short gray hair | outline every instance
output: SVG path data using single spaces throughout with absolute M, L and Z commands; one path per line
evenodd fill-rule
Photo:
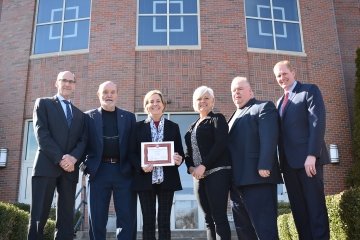
M 193 109 L 197 112 L 198 112 L 197 99 L 198 99 L 203 96 L 203 95 L 207 93 L 214 99 L 214 91 L 210 88 L 206 86 L 201 86 L 196 89 L 195 90 L 193 94 Z

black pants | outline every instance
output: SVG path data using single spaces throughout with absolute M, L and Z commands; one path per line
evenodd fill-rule
M 39 240 L 44 238 L 44 228 L 48 218 L 55 190 L 56 188 L 58 194 L 57 199 L 56 228 L 55 239 L 64 240 L 73 240 L 73 220 L 75 200 L 76 186 L 77 182 L 70 179 L 61 174 L 59 177 L 46 177 L 32 176 L 32 198 L 30 219 L 29 223 L 28 240 Z
M 319 165 L 316 166 L 316 175 L 312 177 L 307 176 L 304 168 L 300 169 L 292 169 L 286 162 L 284 165 L 284 174 L 283 174 L 287 190 L 293 216 L 300 240 L 326 240 L 330 239 L 329 220 L 327 211 L 324 191 L 323 172 L 323 166 Z
M 231 188 L 230 193 L 230 198 L 232 202 L 232 210 L 235 228 L 237 233 L 238 239 L 251 240 L 257 240 L 258 238 L 256 234 L 255 230 L 249 217 L 242 198 L 241 198 L 236 186 L 234 184 Z
M 158 215 L 157 220 L 158 226 L 159 240 L 171 240 L 170 221 L 171 211 L 173 200 L 174 195 L 174 191 L 162 190 L 160 185 L 156 184 L 153 184 L 153 189 L 149 191 L 144 191 L 138 192 L 140 202 L 142 211 L 143 219 L 143 240 L 155 240 L 156 218 L 156 197 L 158 200 Z
M 258 239 L 263 240 L 278 240 L 277 217 L 277 184 L 255 184 L 253 185 L 248 185 L 237 187 L 238 192 L 240 198 L 244 204 L 246 211 L 247 216 L 245 217 L 250 219 L 257 235 Z
M 200 206 L 205 214 L 205 219 L 207 230 L 207 239 L 212 240 L 219 239 L 223 240 L 227 240 L 231 239 L 231 235 L 229 223 L 227 217 L 227 210 L 228 196 L 230 188 L 231 178 L 231 170 L 227 169 L 223 169 L 213 173 L 207 176 L 203 179 L 199 180 L 194 179 L 194 191 L 197 198 Z

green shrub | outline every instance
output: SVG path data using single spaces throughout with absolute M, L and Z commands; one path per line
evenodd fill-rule
M 56 225 L 55 221 L 54 221 L 50 219 L 49 218 L 45 226 L 44 231 L 44 240 L 53 240 L 54 238 L 54 234 Z
M 22 203 L 16 202 L 12 204 L 19 208 L 29 213 L 30 213 L 30 205 L 25 203 Z M 56 219 L 56 210 L 55 208 L 51 208 L 49 214 L 48 218 L 55 221 Z
M 283 214 L 278 217 L 277 222 L 278 227 L 279 237 L 281 240 L 292 240 L 288 226 L 289 216 L 290 218 L 291 214 L 286 213 L 288 214 Z
M 326 203 L 328 211 L 329 220 L 330 228 L 330 239 L 333 240 L 351 240 L 360 239 L 360 220 L 359 222 L 360 214 L 360 187 L 350 189 L 336 195 L 326 196 Z M 279 236 L 281 240 L 293 240 L 298 239 L 297 231 L 295 225 L 292 214 L 288 213 L 278 216 L 278 224 Z
M 0 240 L 8 240 L 12 232 L 12 228 L 14 224 L 15 226 L 15 217 L 13 213 L 14 212 L 10 210 L 14 208 L 11 204 L 5 203 L 0 202 Z
M 344 191 L 344 192 L 340 201 L 340 216 L 343 222 L 344 229 L 346 233 L 347 238 L 345 238 L 350 240 L 355 239 L 360 239 L 360 220 L 359 222 L 360 214 L 360 189 L 359 187 L 357 188 L 352 188 L 348 190 Z
M 354 93 L 353 116 L 353 130 L 352 134 L 353 142 L 353 151 L 354 163 L 352 167 L 349 172 L 349 174 L 346 180 L 347 185 L 351 187 L 360 187 L 360 48 L 358 48 L 356 52 L 356 57 L 355 61 L 356 67 L 356 79 Z
M 286 202 L 279 202 L 278 205 L 278 216 L 289 213 L 291 213 L 290 204 Z
M 26 239 L 29 219 L 29 213 L 21 209 L 27 208 L 26 205 L 20 204 L 21 210 L 18 206 L 18 204 L 14 205 L 14 204 L 0 202 L 0 240 L 19 240 Z M 49 219 L 46 224 L 44 231 L 44 240 L 52 240 L 54 235 L 55 229 L 55 221 Z
M 343 221 L 340 215 L 340 202 L 342 198 L 343 193 L 338 194 L 329 196 L 326 197 L 326 203 L 328 211 L 329 220 L 330 228 L 330 233 L 331 239 L 346 239 L 345 226 Z

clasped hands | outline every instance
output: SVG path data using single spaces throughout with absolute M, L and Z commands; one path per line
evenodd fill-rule
M 204 175 L 206 168 L 205 166 L 201 164 L 202 165 L 200 165 L 196 167 L 189 167 L 189 171 L 190 173 L 194 178 L 199 180 L 200 179 L 204 178 Z
M 182 157 L 183 156 L 179 155 L 176 151 L 173 156 L 174 161 L 175 165 L 180 165 L 182 162 Z M 142 166 L 143 171 L 147 173 L 148 172 L 152 172 L 154 166 L 152 164 L 148 164 L 150 165 L 147 165 L 143 167 Z
M 65 154 L 60 162 L 60 166 L 64 171 L 69 172 L 73 172 L 75 169 L 75 165 L 77 161 L 78 160 L 74 157 L 68 154 Z

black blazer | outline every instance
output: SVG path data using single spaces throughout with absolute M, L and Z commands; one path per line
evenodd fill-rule
M 33 116 L 33 122 L 35 137 L 38 143 L 38 147 L 34 162 L 33 172 L 33 176 L 57 177 L 63 174 L 74 181 L 78 182 L 78 166 L 81 162 L 81 158 L 85 149 L 86 144 L 85 115 L 77 108 L 73 105 L 71 105 L 73 117 L 71 126 L 68 128 L 66 117 L 60 102 L 56 96 L 52 97 L 46 98 L 38 98 L 35 102 Z M 64 154 L 69 154 L 73 156 L 78 160 L 75 171 L 69 173 L 62 169 L 59 164 Z
M 298 81 L 289 100 L 285 108 L 281 118 L 281 134 L 279 148 L 279 153 L 281 164 L 285 161 L 293 168 L 297 169 L 304 168 L 305 161 L 308 155 L 312 155 L 317 158 L 316 163 L 321 165 L 329 163 L 330 161 L 326 146 L 324 139 L 326 123 L 326 116 L 325 107 L 321 93 L 318 87 L 313 84 L 303 84 Z M 278 108 L 281 106 L 284 96 L 282 96 L 277 103 Z
M 84 173 L 89 175 L 89 180 L 92 180 L 95 176 L 102 160 L 103 148 L 103 130 L 102 113 L 101 107 L 96 109 L 90 110 L 86 112 L 87 116 L 87 120 L 88 142 L 85 154 L 85 165 L 86 167 Z M 130 112 L 117 108 L 116 107 L 117 121 L 117 125 L 119 137 L 120 161 L 121 169 L 121 173 L 125 176 L 129 177 L 133 175 L 133 169 L 130 161 L 133 143 L 133 136 L 136 122 L 134 114 Z
M 247 103 L 243 109 L 243 111 L 233 124 L 229 134 L 229 148 L 231 156 L 233 173 L 233 180 L 236 186 L 256 184 L 269 183 L 277 184 L 282 182 L 277 154 L 277 148 L 279 132 L 279 125 L 278 114 L 274 104 L 271 102 L 259 101 L 254 98 Z M 270 170 L 270 177 L 264 178 L 259 175 L 258 170 Z
M 201 122 L 197 128 L 196 132 L 196 136 L 199 149 L 202 160 L 202 165 L 206 166 L 206 171 L 217 167 L 226 166 L 230 166 L 231 164 L 227 147 L 228 141 L 228 125 L 225 118 L 222 114 L 210 112 L 206 118 Z M 192 152 L 193 152 L 191 140 L 191 134 L 196 123 L 199 119 L 191 125 L 190 128 L 185 135 L 185 141 L 187 148 L 185 156 L 185 160 L 188 170 L 192 165 L 194 168 L 194 163 L 192 157 Z
M 135 178 L 133 184 L 133 189 L 136 191 L 144 191 L 152 189 L 152 172 L 145 173 L 141 167 L 141 142 L 152 142 L 150 122 L 144 120 L 136 123 L 136 131 L 135 135 L 136 149 L 136 153 L 132 159 L 132 163 L 136 170 Z M 174 151 L 176 152 L 184 158 L 184 153 L 181 140 L 181 136 L 178 124 L 175 123 L 169 120 L 165 119 L 164 126 L 164 137 L 163 141 L 174 141 Z M 164 181 L 160 185 L 161 189 L 168 190 L 177 191 L 182 189 L 180 178 L 178 170 L 178 165 L 173 166 L 163 166 L 164 176 Z

